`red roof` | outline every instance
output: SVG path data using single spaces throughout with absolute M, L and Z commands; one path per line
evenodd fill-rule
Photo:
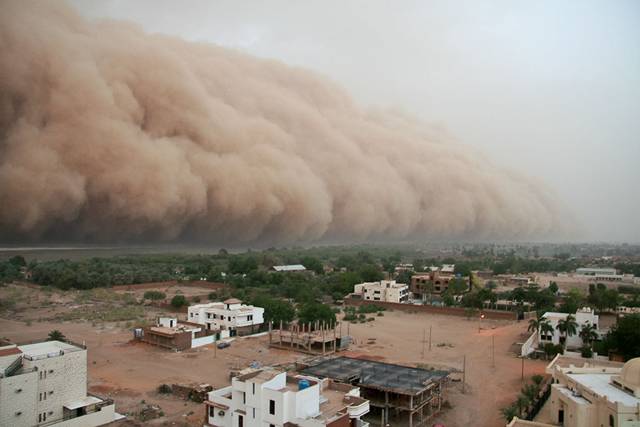
M 0 349 L 0 357 L 5 356 L 16 354 L 22 354 L 22 352 L 19 348 L 15 347 L 11 347 L 13 348 L 4 349 Z

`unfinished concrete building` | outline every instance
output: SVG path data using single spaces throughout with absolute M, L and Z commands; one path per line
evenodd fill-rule
M 381 425 L 414 426 L 426 426 L 431 418 L 440 411 L 445 400 L 445 387 L 449 378 L 447 371 L 435 371 L 367 360 L 344 357 L 338 357 L 323 360 L 316 364 L 312 364 L 302 369 L 302 373 L 322 378 L 326 378 L 360 387 L 362 397 L 370 401 L 373 416 L 379 419 Z
M 281 322 L 278 329 L 273 328 L 272 321 L 269 325 L 269 346 L 275 348 L 291 350 L 309 354 L 320 355 L 331 354 L 346 348 L 349 341 L 348 337 L 342 335 L 342 323 L 337 323 L 333 325 L 321 322 L 316 322 L 312 324 L 299 324 L 295 323 L 289 324 L 285 329 L 285 325 Z

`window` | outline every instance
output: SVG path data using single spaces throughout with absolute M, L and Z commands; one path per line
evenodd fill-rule
M 275 415 L 275 402 L 274 400 L 270 400 L 269 403 L 269 414 L 274 415 Z
M 214 417 L 215 415 L 215 410 L 213 406 L 209 406 L 209 417 Z
M 255 406 L 254 408 L 252 408 L 253 417 L 255 420 L 256 416 L 256 411 Z
M 243 404 L 246 404 L 246 393 L 242 392 L 242 396 Z
M 252 394 L 256 395 L 255 394 L 255 383 L 252 383 Z
M 611 427 L 615 427 L 615 419 L 613 415 L 609 415 L 609 426 Z
M 190 317 L 193 318 L 194 317 L 194 313 L 190 313 Z
M 248 321 L 252 321 L 253 319 L 253 315 L 248 315 L 247 318 Z
M 242 415 L 238 415 L 238 427 L 243 427 L 243 417 Z

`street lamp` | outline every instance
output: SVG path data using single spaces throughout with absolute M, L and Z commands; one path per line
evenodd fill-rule
M 479 324 L 478 331 L 480 334 L 481 328 L 481 323 L 483 318 L 484 320 L 485 315 L 483 312 L 481 315 L 480 313 L 479 320 Z

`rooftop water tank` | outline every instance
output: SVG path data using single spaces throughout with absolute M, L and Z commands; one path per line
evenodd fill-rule
M 310 384 L 309 380 L 305 379 L 300 379 L 298 383 L 299 387 L 299 390 L 303 390 L 310 387 L 311 384 Z

